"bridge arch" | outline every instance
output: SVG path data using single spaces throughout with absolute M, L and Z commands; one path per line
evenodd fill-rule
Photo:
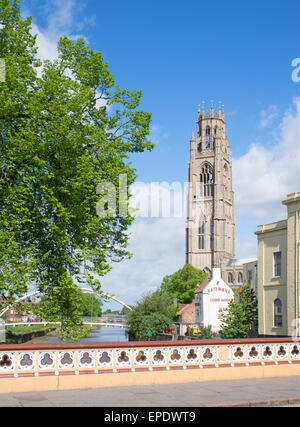
M 104 294 L 105 297 L 109 298 L 123 306 L 132 312 L 132 308 L 122 301 L 120 300 L 115 297 L 108 294 Z M 20 298 L 15 301 L 17 303 L 21 302 L 29 298 L 43 294 L 39 291 L 35 291 Z M 92 294 L 96 295 L 96 297 L 100 297 L 100 295 L 96 293 L 96 292 L 89 288 L 85 288 L 81 287 L 81 291 Z M 0 312 L 0 319 L 11 307 L 12 306 L 8 306 Z

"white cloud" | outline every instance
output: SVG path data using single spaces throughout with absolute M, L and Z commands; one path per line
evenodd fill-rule
M 103 290 L 117 295 L 115 296 L 128 304 L 133 304 L 140 299 L 142 295 L 153 291 L 160 287 L 163 277 L 173 273 L 184 266 L 185 260 L 185 219 L 183 218 L 173 218 L 147 219 L 139 220 L 131 227 L 132 236 L 129 250 L 135 254 L 133 258 L 114 265 L 113 269 L 107 276 L 103 278 Z M 121 306 L 116 306 L 117 310 Z
M 263 219 L 267 218 L 273 221 L 285 216 L 285 208 L 281 206 L 281 201 L 286 198 L 287 194 L 300 190 L 300 176 L 299 172 L 300 156 L 300 98 L 295 98 L 293 102 L 293 106 L 286 112 L 279 126 L 278 130 L 279 140 L 275 145 L 267 148 L 262 145 L 252 144 L 248 152 L 243 156 L 237 159 L 233 159 L 233 179 L 235 195 L 236 211 L 239 215 L 251 215 Z
M 43 29 L 36 23 L 33 17 L 32 30 L 33 34 L 37 34 L 38 55 L 41 60 L 49 59 L 52 60 L 56 59 L 58 55 L 57 50 L 57 44 L 61 36 L 66 36 L 72 39 L 76 39 L 80 37 L 87 38 L 82 34 L 80 33 L 86 25 L 93 25 L 93 17 L 90 18 L 78 16 L 85 6 L 85 3 L 77 0 L 66 0 L 62 1 L 58 0 L 48 0 L 41 6 L 46 17 L 46 25 Z M 27 9 L 26 13 L 31 13 Z
M 36 35 L 37 35 L 38 55 L 39 59 L 43 61 L 47 59 L 49 60 L 53 60 L 57 58 L 58 54 L 57 49 L 57 43 L 58 39 L 55 37 L 49 38 L 45 33 L 44 34 L 34 22 L 32 25 L 32 33 Z
M 267 110 L 262 110 L 260 114 L 261 118 L 260 124 L 260 128 L 266 128 L 272 125 L 274 122 L 279 116 L 278 109 L 276 105 L 271 105 L 271 106 L 266 109 Z

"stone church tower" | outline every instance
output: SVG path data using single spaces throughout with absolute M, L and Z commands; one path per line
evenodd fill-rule
M 220 268 L 224 280 L 228 283 L 228 267 L 234 258 L 235 252 L 234 196 L 232 189 L 232 167 L 229 146 L 225 131 L 225 122 L 224 109 L 219 108 L 219 111 L 214 111 L 213 105 L 209 112 L 205 112 L 204 106 L 198 113 L 197 138 L 193 132 L 190 144 L 190 160 L 188 166 L 188 179 L 189 183 L 186 234 L 186 263 L 190 264 L 211 274 L 212 268 Z

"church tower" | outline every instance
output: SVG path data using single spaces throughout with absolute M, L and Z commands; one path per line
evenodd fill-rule
M 204 108 L 198 110 L 197 138 L 193 132 L 190 142 L 190 159 L 188 165 L 188 178 L 189 182 L 186 233 L 186 263 L 205 271 L 211 274 L 212 268 L 220 268 L 224 277 L 224 269 L 234 257 L 235 251 L 234 197 L 232 189 L 232 167 L 230 156 L 228 140 L 225 133 L 225 117 L 223 108 L 216 111 L 212 105 L 210 111 L 206 112 Z

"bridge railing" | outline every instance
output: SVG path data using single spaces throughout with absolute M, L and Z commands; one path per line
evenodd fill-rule
M 93 320 L 93 319 L 86 318 L 89 320 L 83 320 L 83 324 L 85 325 L 92 326 L 106 326 L 119 327 L 126 328 L 127 326 L 124 322 L 119 323 L 115 322 L 110 323 L 105 321 L 105 319 L 97 318 Z M 50 326 L 59 325 L 62 323 L 60 322 L 46 322 L 42 321 L 40 322 L 14 322 L 4 323 L 3 326 L 5 327 L 9 326 L 13 327 L 22 326 L 37 326 L 35 325 Z
M 300 343 L 288 338 L 275 338 L 273 339 L 223 340 L 159 342 L 94 343 L 68 344 L 44 344 L 0 345 L 0 392 L 24 390 L 28 391 L 39 388 L 46 389 L 94 387 L 172 382 L 199 381 L 217 379 L 225 379 L 290 375 L 300 375 Z M 33 378 L 30 382 L 27 377 Z
M 90 317 L 84 316 L 86 317 L 81 317 L 82 320 L 88 322 L 97 322 L 97 321 L 101 323 L 101 322 L 114 323 L 125 323 L 126 321 L 126 317 L 124 316 L 119 316 L 121 315 L 115 316 L 103 315 L 99 317 Z

